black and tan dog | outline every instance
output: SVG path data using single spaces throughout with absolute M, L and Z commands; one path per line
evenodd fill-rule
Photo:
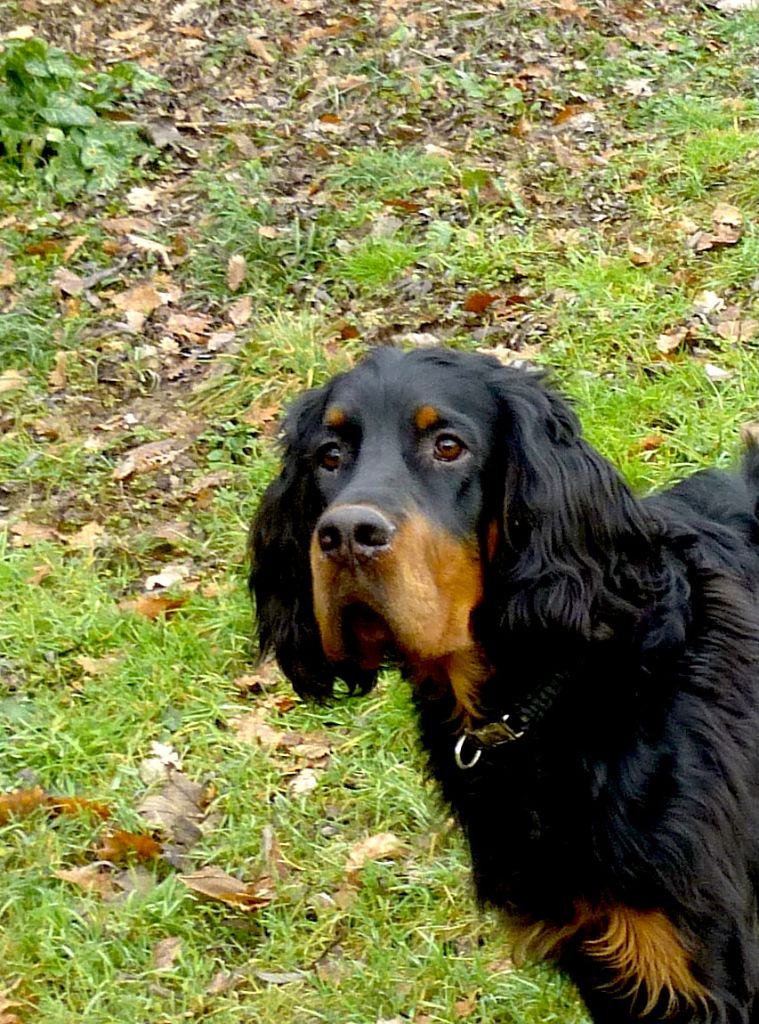
M 252 529 L 253 575 L 262 650 L 272 650 L 299 693 L 324 697 L 338 676 L 358 691 L 368 690 L 381 663 L 393 659 L 411 679 L 429 763 L 469 840 L 478 896 L 507 913 L 522 952 L 556 959 L 576 982 L 596 1022 L 658 1021 L 759 1022 L 759 605 L 759 448 L 750 448 L 736 476 L 708 470 L 644 501 L 634 496 L 614 469 L 582 438 L 575 412 L 535 374 L 502 367 L 493 359 L 452 351 L 382 349 L 354 369 L 298 399 L 284 423 L 283 469 L 264 496 Z

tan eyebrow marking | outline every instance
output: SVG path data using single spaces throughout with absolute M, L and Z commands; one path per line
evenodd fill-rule
M 420 431 L 425 430 L 435 425 L 441 419 L 440 414 L 434 406 L 428 405 L 423 405 L 417 411 L 415 415 L 415 424 Z
M 326 411 L 324 422 L 326 426 L 337 428 L 342 427 L 345 423 L 347 418 L 344 410 L 336 405 Z

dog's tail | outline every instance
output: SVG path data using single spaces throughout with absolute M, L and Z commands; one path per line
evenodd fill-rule
M 743 429 L 742 436 L 745 443 L 745 449 L 741 469 L 741 474 L 751 497 L 754 514 L 759 518 L 759 421 L 746 424 Z

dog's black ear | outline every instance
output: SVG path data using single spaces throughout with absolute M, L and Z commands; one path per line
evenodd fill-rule
M 504 604 L 500 615 L 506 626 L 539 625 L 590 637 L 615 605 L 626 605 L 622 578 L 638 558 L 633 553 L 648 544 L 645 512 L 615 469 L 583 439 L 578 418 L 567 402 L 547 386 L 542 375 L 509 368 L 498 368 L 493 378 L 501 409 L 503 446 L 495 456 L 504 463 L 503 549 L 497 553 Z
M 265 491 L 251 526 L 249 538 L 251 565 L 249 584 L 255 598 L 259 645 L 262 656 L 273 651 L 280 667 L 300 695 L 320 698 L 330 696 L 336 676 L 344 679 L 351 691 L 365 693 L 373 686 L 376 674 L 349 663 L 332 664 L 324 656 L 318 625 L 314 616 L 309 551 L 313 530 L 325 506 L 315 482 L 309 441 L 321 423 L 332 385 L 307 392 L 293 404 L 285 420 L 281 436 L 282 464 L 280 474 Z
M 308 392 L 294 403 L 285 420 L 282 436 L 282 466 L 280 474 L 265 491 L 251 526 L 249 541 L 251 559 L 250 588 L 255 597 L 259 644 L 262 655 L 273 651 L 282 670 L 300 694 L 325 697 L 331 693 L 335 672 L 324 656 L 313 610 L 309 550 L 312 531 L 323 509 L 323 503 L 315 483 L 307 446 L 308 439 L 319 426 L 326 402 L 326 388 Z

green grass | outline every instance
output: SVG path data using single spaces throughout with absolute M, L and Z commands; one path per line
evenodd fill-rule
M 518 4 L 504 11 L 452 10 L 443 40 L 430 41 L 425 5 L 402 9 L 389 27 L 350 22 L 324 64 L 319 36 L 255 75 L 280 75 L 271 108 L 261 107 L 245 129 L 260 151 L 253 157 L 212 135 L 195 163 L 165 155 L 73 207 L 36 188 L 14 190 L 0 228 L 0 272 L 10 259 L 17 279 L 0 292 L 0 371 L 23 370 L 25 386 L 0 392 L 0 593 L 0 793 L 31 785 L 106 803 L 113 813 L 107 826 L 85 811 L 54 816 L 42 809 L 0 825 L 0 994 L 19 1001 L 21 1024 L 211 1021 L 221 1024 L 372 1024 L 397 1018 L 415 1024 L 585 1024 L 571 985 L 550 967 L 503 968 L 508 946 L 501 923 L 474 905 L 464 844 L 424 774 L 405 683 L 388 674 L 370 697 L 267 712 L 270 727 L 330 741 L 313 792 L 297 796 L 290 784 L 305 762 L 291 745 L 275 750 L 241 742 L 231 723 L 265 699 L 234 684 L 253 671 L 250 610 L 245 585 L 245 537 L 250 515 L 275 468 L 274 419 L 297 393 L 350 366 L 368 346 L 426 332 L 458 347 L 520 353 L 552 368 L 556 381 L 575 401 L 590 439 L 642 491 L 735 457 L 741 423 L 755 416 L 759 381 L 757 338 L 736 344 L 719 336 L 719 318 L 752 319 L 756 268 L 755 104 L 748 89 L 754 34 L 752 17 L 652 11 L 630 29 L 651 32 L 641 43 L 619 34 L 617 21 L 555 17 Z M 165 860 L 125 877 L 123 895 L 109 902 L 54 874 L 94 862 L 105 827 L 145 831 L 137 807 L 150 788 L 141 771 L 155 741 L 173 746 L 188 777 L 212 786 L 212 824 L 190 851 L 190 866 L 215 865 L 248 882 L 269 868 L 262 839 L 272 830 L 285 868 L 269 905 L 250 915 L 192 895 Z M 103 227 L 104 218 L 129 215 L 128 187 L 153 187 L 162 172 L 175 187 L 153 221 L 151 237 L 167 245 L 172 268 Z M 174 615 L 150 621 L 122 605 L 143 592 L 147 577 L 180 562 L 191 580 L 168 591 L 186 598 Z M 708 230 L 717 203 L 739 206 L 745 226 L 737 244 L 696 254 L 688 247 L 689 223 Z M 177 292 L 133 335 L 111 301 L 113 295 L 145 281 Z M 346 886 L 345 861 L 356 842 L 389 831 L 403 842 L 402 856 L 366 866 L 359 886 Z M 121 480 L 113 472 L 136 445 L 178 437 L 185 446 L 174 461 Z M 76 303 L 54 293 L 53 276 L 60 267 L 85 276 L 121 260 L 113 281 Z M 201 340 L 167 336 L 173 313 L 202 313 L 233 341 L 216 354 Z M 247 25 L 227 27 L 205 54 L 203 67 L 230 66 L 245 55 Z M 582 132 L 560 116 L 567 105 L 591 101 L 596 126 Z M 660 333 L 690 329 L 688 343 L 666 356 L 655 348 Z M 488 290 L 503 298 L 480 315 L 464 311 L 466 296 Z M 181 942 L 173 965 L 156 967 L 155 944 L 172 936 Z M 95 521 L 103 530 L 91 551 L 71 543 L 78 530 Z M 234 291 L 226 278 L 230 256 L 245 256 L 246 281 Z M 716 292 L 724 310 L 704 319 L 695 307 L 704 290 Z M 266 45 L 304 31 L 300 19 L 281 22 Z M 69 353 L 65 386 L 48 382 L 60 350 Z M 624 83 L 650 77 L 652 95 L 632 98 Z M 247 295 L 251 319 L 233 324 L 230 309 Z M 30 524 L 56 532 L 17 547 Z M 630 242 L 653 253 L 650 265 L 633 264 Z M 522 51 L 534 51 L 532 76 L 518 77 Z M 324 112 L 337 116 L 334 134 L 318 134 Z M 582 170 L 561 165 L 566 152 L 585 162 Z M 65 247 L 82 236 L 85 243 L 67 260 Z M 93 673 L 87 659 L 114 659 Z M 727 374 L 710 380 L 707 363 Z
M 428 155 L 415 148 L 362 150 L 345 153 L 339 163 L 328 171 L 327 180 L 332 187 L 353 197 L 357 193 L 373 200 L 394 199 L 411 196 L 426 189 L 443 185 L 452 178 L 449 162 L 442 157 Z

